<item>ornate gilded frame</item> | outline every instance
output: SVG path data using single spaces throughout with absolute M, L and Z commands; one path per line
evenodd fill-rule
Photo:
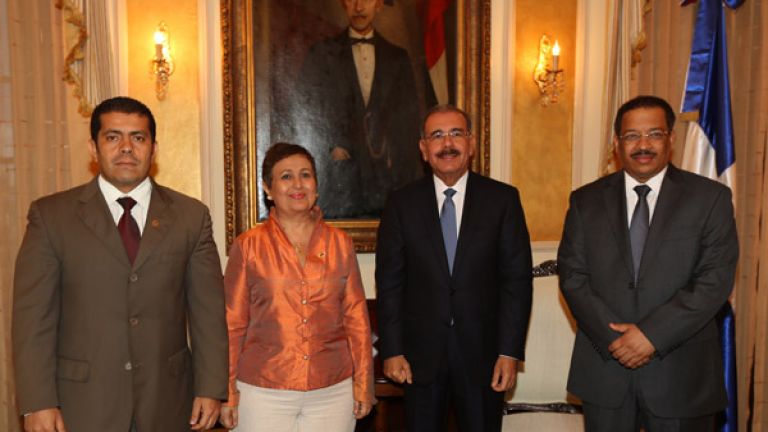
M 255 80 L 253 67 L 254 53 L 251 41 L 253 0 L 221 0 L 222 39 L 223 51 L 223 95 L 226 222 L 227 250 L 237 235 L 258 223 L 259 192 L 257 171 L 256 132 Z M 473 170 L 488 175 L 490 167 L 490 15 L 491 9 L 490 0 L 455 0 L 457 4 L 456 79 L 456 104 L 471 115 L 478 145 L 476 157 L 473 161 Z M 334 221 L 329 223 L 345 230 L 353 239 L 357 252 L 374 252 L 376 241 L 377 219 Z

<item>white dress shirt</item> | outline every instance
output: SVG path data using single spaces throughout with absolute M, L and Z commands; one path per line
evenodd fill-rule
M 128 193 L 124 193 L 119 190 L 100 175 L 98 176 L 98 184 L 102 194 L 106 201 L 115 223 L 117 225 L 124 211 L 122 206 L 116 200 L 123 197 L 130 197 L 135 200 L 137 204 L 132 208 L 131 213 L 138 225 L 139 229 L 142 234 L 144 229 L 151 197 L 152 184 L 148 176 L 140 184 Z
M 466 188 L 469 170 L 452 186 L 448 186 L 437 176 L 433 175 L 434 180 L 435 192 L 437 200 L 438 214 L 441 213 L 443 204 L 446 198 L 444 191 L 449 188 L 453 188 L 456 192 L 453 196 L 453 200 L 456 212 L 456 218 L 457 240 L 460 229 L 464 203 L 466 195 Z
M 667 170 L 667 166 L 664 169 L 644 183 L 639 182 L 626 172 L 624 172 L 625 180 L 625 190 L 627 206 L 627 226 L 630 226 L 633 213 L 638 200 L 638 196 L 634 189 L 635 186 L 642 184 L 648 185 L 651 189 L 646 198 L 649 206 L 649 227 L 652 221 L 656 204 L 660 193 L 664 176 Z
M 351 46 L 359 84 L 364 102 L 367 107 L 369 101 L 375 70 L 375 49 L 373 43 L 357 43 Z M 372 39 L 374 34 L 373 30 L 366 35 L 360 34 L 350 27 L 349 30 L 349 37 L 357 39 Z

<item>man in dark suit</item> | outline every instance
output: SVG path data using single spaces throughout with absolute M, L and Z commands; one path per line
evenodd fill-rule
M 155 121 L 149 109 L 137 100 L 121 97 L 103 101 L 92 114 L 90 151 L 101 173 L 87 184 L 42 198 L 30 204 L 27 230 L 16 261 L 13 314 L 13 341 L 18 405 L 27 431 L 128 432 L 203 430 L 212 427 L 218 416 L 220 400 L 227 397 L 227 341 L 221 267 L 212 235 L 210 217 L 204 204 L 155 183 L 148 175 L 156 152 Z
M 408 430 L 444 432 L 447 428 L 448 409 L 452 402 L 460 429 L 464 431 L 499 431 L 501 427 L 503 395 L 516 381 L 517 361 L 524 360 L 524 347 L 530 312 L 532 282 L 530 241 L 518 193 L 513 187 L 470 172 L 469 166 L 476 147 L 469 118 L 463 111 L 451 106 L 438 106 L 429 111 L 425 119 L 419 147 L 424 160 L 431 166 L 433 174 L 410 184 L 392 194 L 383 213 L 378 234 L 376 259 L 377 313 L 385 375 L 397 382 L 404 383 Z
M 624 169 L 572 192 L 558 257 L 560 286 L 578 325 L 567 390 L 582 399 L 587 431 L 682 431 L 700 432 L 714 429 L 713 414 L 725 407 L 726 401 L 718 330 L 714 317 L 731 293 L 738 254 L 738 246 L 730 189 L 720 184 L 674 167 L 669 161 L 674 140 L 674 112 L 666 101 L 652 96 L 640 96 L 625 103 L 616 114 L 614 145 Z
M 383 0 L 340 0 L 349 19 L 349 28 L 336 36 L 312 46 L 301 71 L 299 84 L 302 89 L 298 109 L 309 111 L 309 121 L 302 121 L 299 141 L 306 142 L 318 158 L 320 185 L 319 202 L 326 218 L 359 217 L 378 217 L 382 211 L 387 193 L 423 175 L 416 144 L 419 136 L 420 104 L 411 61 L 406 50 L 390 43 L 374 30 L 373 21 L 383 6 Z

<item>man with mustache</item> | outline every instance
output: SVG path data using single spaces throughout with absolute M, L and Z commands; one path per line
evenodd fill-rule
M 640 96 L 625 103 L 616 114 L 613 143 L 624 169 L 572 192 L 558 257 L 560 287 L 578 324 L 567 390 L 583 400 L 586 431 L 714 431 L 714 414 L 725 408 L 726 400 L 719 335 L 715 317 L 732 290 L 738 254 L 738 244 L 730 189 L 716 182 L 677 168 L 670 163 L 673 142 L 675 113 L 665 100 L 651 96 Z
M 101 173 L 89 183 L 36 200 L 30 205 L 27 230 L 16 261 L 13 312 L 13 340 L 17 400 L 26 431 L 132 432 L 207 430 L 217 421 L 221 399 L 227 399 L 228 353 L 222 275 L 207 208 L 198 201 L 155 183 L 148 173 L 157 151 L 155 119 L 143 103 L 123 96 L 103 101 L 94 109 L 91 119 L 90 152 Z
M 414 182 L 391 194 L 382 216 L 377 239 L 376 263 L 377 313 L 384 372 L 391 380 L 405 384 L 405 400 L 408 431 L 447 431 L 448 412 L 452 405 L 460 431 L 501 431 L 503 394 L 516 383 L 517 362 L 523 360 L 526 335 L 531 305 L 532 271 L 530 241 L 518 192 L 515 188 L 469 171 L 476 144 L 468 115 L 456 107 L 444 105 L 432 108 L 425 117 L 419 147 L 424 161 L 430 165 L 432 174 Z
M 420 112 L 423 105 L 419 98 L 411 60 L 406 50 L 389 42 L 374 27 L 374 20 L 383 8 L 383 0 L 340 0 L 350 26 L 337 35 L 312 46 L 300 74 L 297 112 L 307 111 L 313 123 L 302 120 L 299 132 L 308 138 L 298 137 L 299 142 L 307 141 L 309 147 L 316 146 L 320 180 L 319 203 L 326 218 L 380 217 L 387 194 L 424 174 L 415 144 L 418 140 Z M 433 104 L 434 96 L 430 93 L 429 107 Z

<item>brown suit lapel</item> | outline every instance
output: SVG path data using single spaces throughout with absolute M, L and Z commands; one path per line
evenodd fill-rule
M 138 269 L 162 242 L 176 218 L 176 214 L 172 210 L 171 206 L 172 202 L 171 198 L 153 181 L 151 198 L 150 203 L 138 253 L 134 264 L 134 268 Z
M 87 184 L 79 198 L 80 204 L 78 210 L 78 214 L 83 222 L 116 258 L 126 266 L 130 267 L 130 263 L 121 238 L 117 230 L 116 225 L 105 200 L 98 186 L 98 177 L 95 177 L 91 182 Z

